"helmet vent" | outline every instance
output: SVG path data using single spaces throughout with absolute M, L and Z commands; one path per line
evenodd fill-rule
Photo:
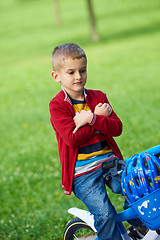
M 131 195 L 132 193 L 132 191 L 128 182 L 128 186 L 130 193 Z
M 135 176 L 135 179 L 138 186 L 140 186 L 140 184 L 138 176 Z
M 125 172 L 126 177 L 127 176 L 127 166 L 125 170 L 126 170 Z
M 160 169 L 157 163 L 155 161 L 155 165 L 157 170 L 157 174 L 160 175 Z
M 150 187 L 153 188 L 153 184 L 150 177 L 148 176 L 147 175 L 147 179 Z
M 144 168 L 145 167 L 146 169 L 150 169 L 149 168 L 147 161 L 145 157 L 143 157 Z
M 136 158 L 133 163 L 133 167 L 136 167 L 137 163 L 137 158 Z

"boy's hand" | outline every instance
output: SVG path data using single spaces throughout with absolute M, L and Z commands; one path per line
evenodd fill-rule
M 101 104 L 103 103 L 98 103 L 100 104 L 97 104 L 95 108 L 94 113 L 98 115 L 102 115 L 108 117 L 111 115 L 112 111 L 112 110 L 111 106 L 107 103 Z
M 73 132 L 74 133 L 81 127 L 91 122 L 93 117 L 93 113 L 89 111 L 82 110 L 81 112 L 76 115 L 73 119 L 75 123 L 76 126 Z

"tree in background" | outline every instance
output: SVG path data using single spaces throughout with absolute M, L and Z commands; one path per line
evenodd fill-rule
M 59 28 L 62 24 L 60 14 L 59 5 L 58 0 L 53 0 L 55 15 L 56 24 Z
M 90 20 L 91 26 L 91 37 L 93 41 L 97 41 L 99 40 L 99 36 L 97 32 L 96 25 L 95 14 L 94 16 L 93 8 L 91 0 L 87 0 L 88 7 Z
M 99 39 L 99 37 L 96 26 L 96 22 L 94 13 L 93 9 L 92 2 L 91 0 L 87 0 L 87 4 L 88 8 L 90 21 L 91 25 L 91 39 L 94 41 L 98 41 Z M 55 16 L 56 24 L 59 28 L 62 25 L 60 13 L 59 7 L 59 3 L 58 0 L 53 0 L 54 7 L 55 11 Z

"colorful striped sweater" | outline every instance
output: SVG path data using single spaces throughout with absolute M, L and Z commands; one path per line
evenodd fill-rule
M 79 149 L 75 166 L 74 177 L 76 177 L 95 170 L 96 169 L 101 166 L 102 162 L 112 160 L 116 158 L 115 154 L 112 151 L 112 150 L 108 145 L 103 134 L 98 131 L 95 131 L 95 133 L 91 139 L 87 142 L 79 147 Z M 72 104 L 75 111 L 75 114 L 78 114 L 82 111 L 80 110 L 91 111 L 85 100 L 84 101 L 74 100 L 76 99 L 71 99 Z

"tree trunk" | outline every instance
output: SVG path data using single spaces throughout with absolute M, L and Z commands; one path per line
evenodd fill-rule
M 98 41 L 99 40 L 99 36 L 97 32 L 96 27 L 95 18 L 92 5 L 91 0 L 87 0 L 89 12 L 90 19 L 91 25 L 91 36 L 93 41 Z
M 59 27 L 62 25 L 61 20 L 59 7 L 58 0 L 53 0 L 55 15 L 56 25 Z

